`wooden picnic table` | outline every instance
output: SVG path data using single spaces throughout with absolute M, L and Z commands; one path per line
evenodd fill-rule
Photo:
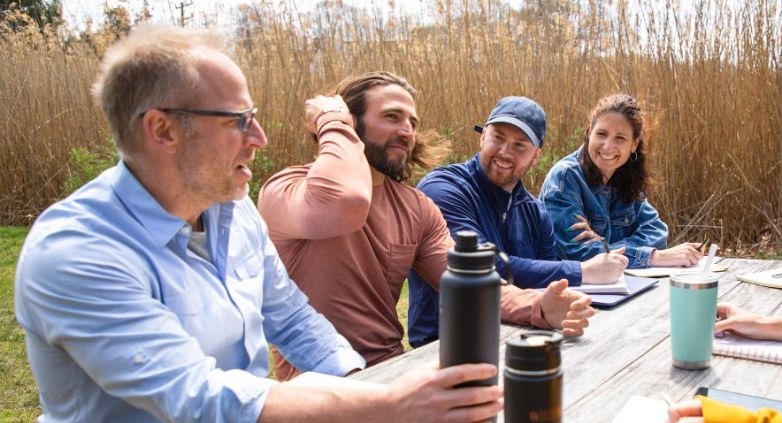
M 683 370 L 672 366 L 669 321 L 669 278 L 661 278 L 658 286 L 608 310 L 598 310 L 584 336 L 566 339 L 562 347 L 562 366 L 564 374 L 563 402 L 564 414 L 563 422 L 596 423 L 610 422 L 632 395 L 640 395 L 661 399 L 663 391 L 676 401 L 692 398 L 698 387 L 705 386 L 778 400 L 782 400 L 782 366 L 748 360 L 713 355 L 710 368 L 702 370 Z M 719 301 L 727 301 L 760 314 L 782 316 L 782 290 L 738 281 L 735 275 L 754 272 L 782 266 L 782 261 L 723 258 L 717 261 L 729 269 L 720 275 L 718 293 Z M 385 383 L 394 380 L 401 374 L 421 365 L 433 366 L 438 362 L 439 344 L 435 342 L 351 375 L 354 379 Z M 503 324 L 501 328 L 499 350 L 501 379 L 505 350 L 504 341 L 529 328 Z

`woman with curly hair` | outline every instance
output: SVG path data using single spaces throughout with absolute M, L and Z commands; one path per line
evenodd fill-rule
M 690 266 L 696 264 L 703 256 L 696 243 L 684 243 L 667 249 L 668 229 L 656 210 L 648 201 L 647 194 L 653 184 L 647 165 L 647 150 L 652 137 L 651 124 L 645 123 L 644 113 L 637 99 L 627 94 L 615 94 L 601 98 L 590 112 L 581 147 L 555 164 L 545 178 L 540 195 L 553 219 L 560 258 L 583 261 L 609 249 L 626 248 L 625 254 L 629 260 L 628 268 L 643 268 L 653 266 Z

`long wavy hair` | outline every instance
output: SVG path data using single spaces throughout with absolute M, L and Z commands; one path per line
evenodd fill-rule
M 627 94 L 613 94 L 601 98 L 588 115 L 587 128 L 582 138 L 580 164 L 584 172 L 586 181 L 591 187 L 603 183 L 601 172 L 591 159 L 588 150 L 589 139 L 598 118 L 608 113 L 617 113 L 623 115 L 632 128 L 633 139 L 638 141 L 635 159 L 631 159 L 617 169 L 606 184 L 615 188 L 618 196 L 622 201 L 627 202 L 644 199 L 654 187 L 654 182 L 651 174 L 647 166 L 648 148 L 653 140 L 657 122 L 646 122 L 646 117 L 638 101 L 633 97 Z
M 347 78 L 340 82 L 335 89 L 335 94 L 341 95 L 351 113 L 356 117 L 357 123 L 356 131 L 359 135 L 363 134 L 364 123 L 363 118 L 368 106 L 366 93 L 375 87 L 395 84 L 406 90 L 416 100 L 417 92 L 413 86 L 403 77 L 387 71 L 374 71 Z M 431 130 L 420 131 L 416 129 L 415 136 L 415 145 L 403 174 L 393 178 L 400 182 L 408 180 L 414 173 L 415 166 L 419 166 L 425 170 L 429 170 L 440 164 L 450 152 L 450 143 L 440 134 Z

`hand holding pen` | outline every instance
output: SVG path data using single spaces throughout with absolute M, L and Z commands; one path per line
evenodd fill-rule
M 606 237 L 601 237 L 602 244 L 604 248 L 606 254 L 610 254 L 610 248 L 608 243 L 605 238 Z
M 582 273 L 582 284 L 607 284 L 614 283 L 621 275 L 628 264 L 628 258 L 624 256 L 625 246 L 613 251 L 612 252 L 604 237 L 599 237 L 606 254 L 599 254 L 581 263 Z
M 696 247 L 697 250 L 705 254 L 704 248 L 708 246 L 710 242 L 710 241 L 708 237 L 705 237 L 703 242 Z

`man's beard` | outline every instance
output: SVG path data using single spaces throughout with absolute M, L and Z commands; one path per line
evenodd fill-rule
M 388 145 L 396 143 L 404 145 L 408 145 L 405 141 L 397 137 L 390 139 L 386 143 L 381 145 L 366 139 L 363 123 L 359 121 L 356 130 L 359 137 L 364 143 L 364 152 L 368 162 L 372 167 L 396 181 L 403 181 L 408 162 L 407 158 L 396 161 L 389 159 L 386 153 L 386 149 Z

